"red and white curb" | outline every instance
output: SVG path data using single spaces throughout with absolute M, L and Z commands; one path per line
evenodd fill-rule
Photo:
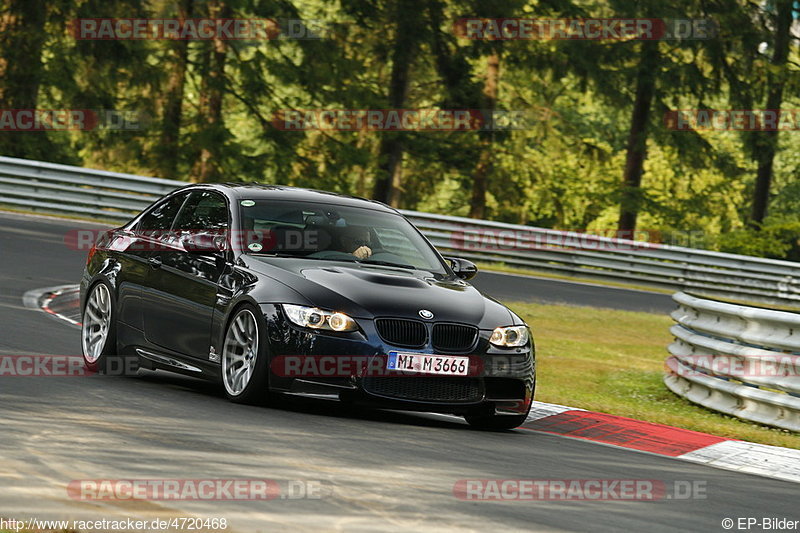
M 75 285 L 64 285 L 59 286 L 37 289 L 26 292 L 23 296 L 23 302 L 25 306 L 30 309 L 42 310 L 48 314 L 73 326 L 80 327 L 79 296 L 79 287 Z
M 800 483 L 800 450 L 740 441 L 679 428 L 553 404 L 535 402 L 523 429 L 577 439 L 670 457 L 723 469 L 731 470 Z
M 730 439 L 684 429 L 554 404 L 535 402 L 522 429 L 655 454 L 715 467 L 800 483 L 800 450 L 765 445 Z M 23 296 L 26 307 L 43 310 L 52 316 L 75 326 L 79 326 L 78 287 L 73 284 L 30 291 Z

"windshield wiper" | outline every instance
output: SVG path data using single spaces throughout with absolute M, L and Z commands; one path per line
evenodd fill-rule
M 333 258 L 305 256 L 296 254 L 261 252 L 249 252 L 253 255 L 272 257 L 289 258 L 326 261 L 332 261 L 363 264 L 384 266 L 400 268 L 414 270 L 418 270 L 415 266 L 407 264 L 396 263 L 385 261 L 367 259 L 363 260 L 340 258 L 341 257 Z
M 362 264 L 367 264 L 385 266 L 416 270 L 418 269 L 412 265 L 406 264 L 395 263 L 386 261 L 374 260 L 370 260 L 366 259 L 368 260 L 363 260 L 357 261 Z
M 307 256 L 296 254 L 284 253 L 256 252 L 249 252 L 250 255 L 263 256 L 268 257 L 289 258 L 309 260 L 328 261 L 351 262 L 357 262 L 356 258 L 352 259 L 336 258 L 319 257 Z
M 250 255 L 262 256 L 266 257 L 289 258 L 297 259 L 320 260 L 329 260 L 325 258 L 305 256 L 297 254 L 285 253 L 270 253 L 268 252 L 266 253 L 250 252 Z

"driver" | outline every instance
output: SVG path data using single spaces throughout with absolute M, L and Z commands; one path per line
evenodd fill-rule
M 367 228 L 359 227 L 351 227 L 341 235 L 342 251 L 353 255 L 359 259 L 365 259 L 370 257 L 373 252 L 370 246 L 370 233 Z

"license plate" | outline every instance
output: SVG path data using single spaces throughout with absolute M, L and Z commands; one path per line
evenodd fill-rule
M 463 356 L 449 356 L 429 354 L 409 353 L 393 351 L 388 353 L 387 369 L 397 371 L 411 373 L 420 373 L 438 375 L 463 376 L 468 375 L 469 369 L 469 357 Z

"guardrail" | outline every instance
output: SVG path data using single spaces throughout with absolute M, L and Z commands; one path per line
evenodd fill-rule
M 479 261 L 598 279 L 636 283 L 678 290 L 686 289 L 723 297 L 765 302 L 800 303 L 800 264 L 789 262 L 586 234 L 403 210 L 404 215 L 416 225 L 440 251 Z M 179 181 L 137 176 L 34 161 L 0 157 L 0 203 L 45 212 L 90 216 L 122 220 L 129 218 L 162 195 L 187 183 Z
M 800 432 L 800 330 L 800 314 L 725 303 L 696 297 L 679 291 L 673 297 L 680 307 L 671 314 L 676 323 L 670 330 L 676 339 L 668 348 L 671 355 L 666 361 L 665 385 L 673 392 L 705 407 L 740 418 L 789 430 Z
M 500 262 L 513 266 L 606 280 L 632 282 L 678 290 L 689 289 L 723 297 L 772 303 L 800 302 L 800 264 L 787 261 L 775 260 L 586 234 L 443 215 L 406 211 L 405 215 L 425 234 L 438 249 L 470 259 L 487 262 Z
M 5 157 L 0 157 L 0 203 L 44 212 L 77 215 L 89 215 L 110 219 L 127 220 L 161 196 L 187 183 L 177 181 L 110 172 L 56 164 Z

